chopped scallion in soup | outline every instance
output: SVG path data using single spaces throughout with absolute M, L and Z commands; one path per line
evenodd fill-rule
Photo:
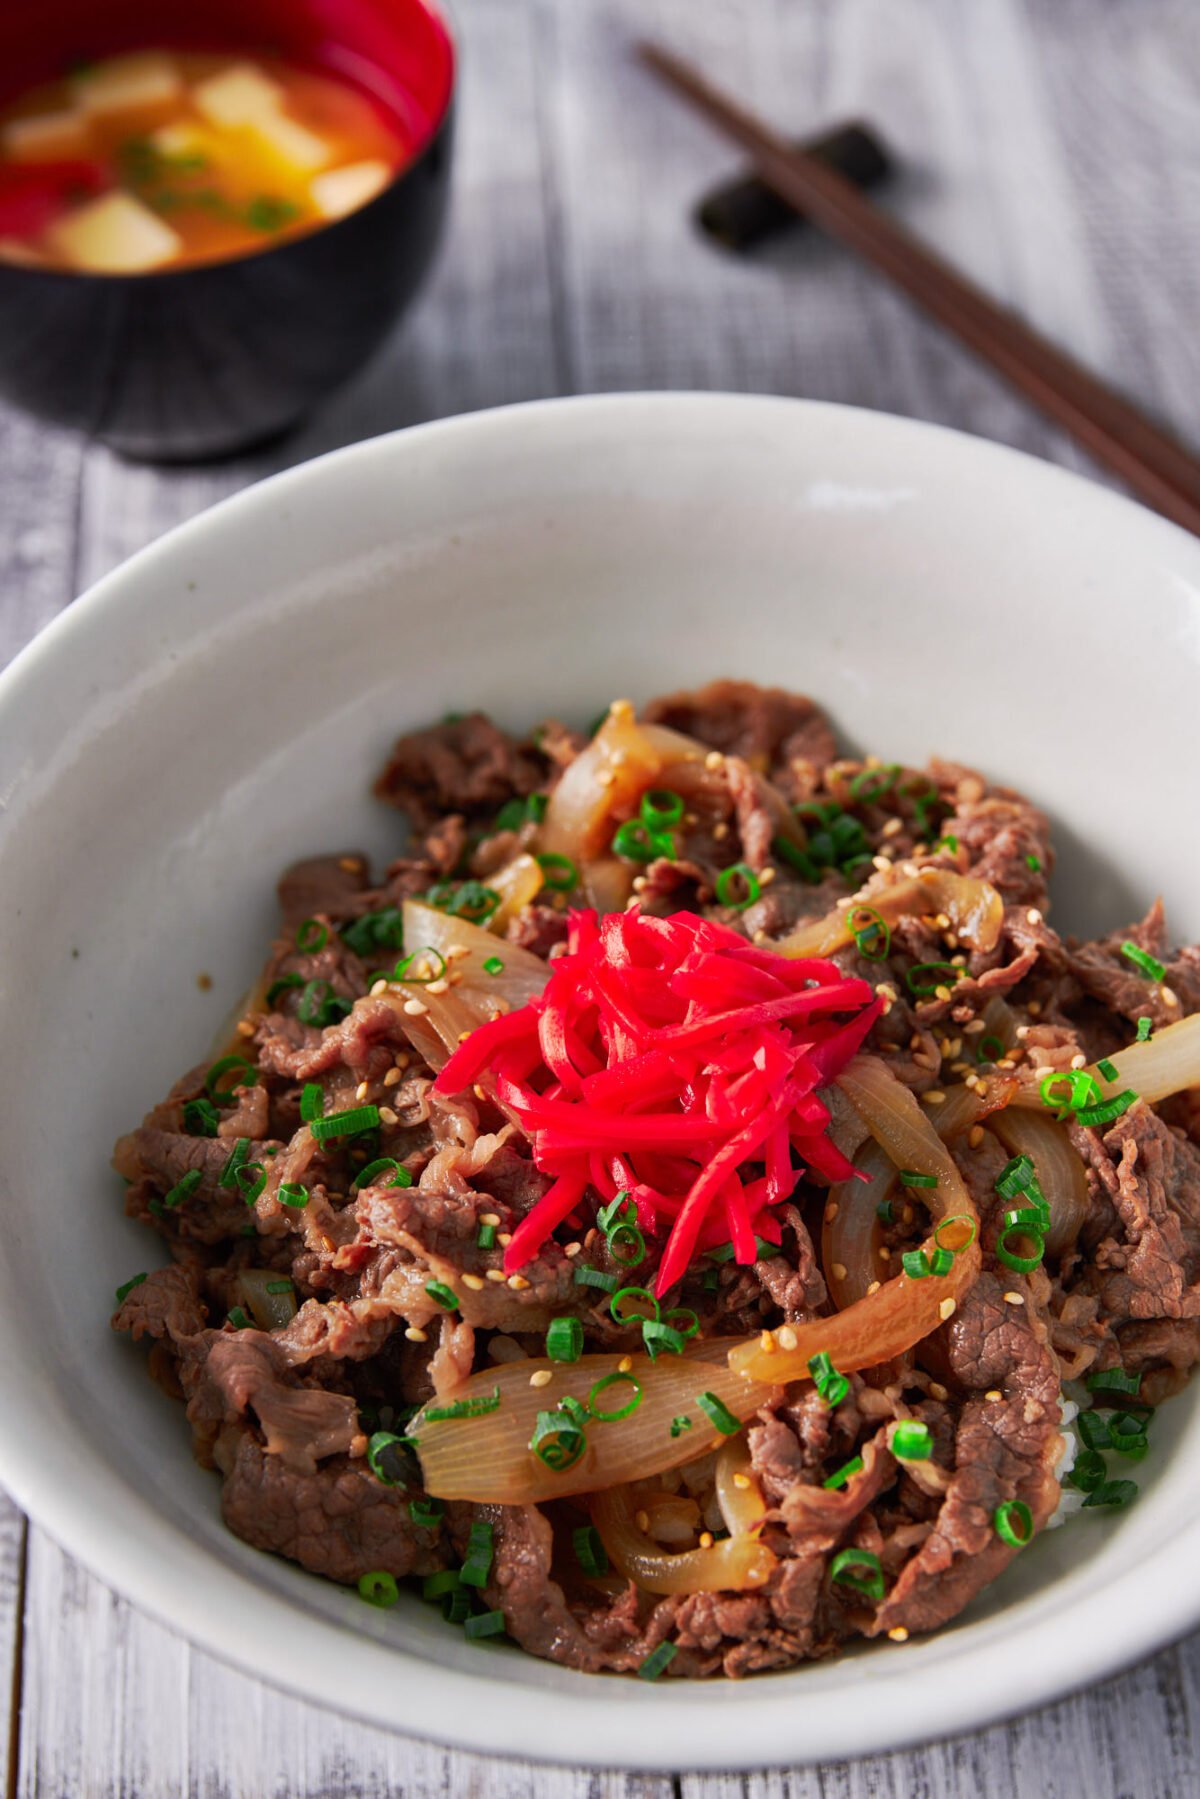
M 382 190 L 413 153 L 401 121 L 350 81 L 271 56 L 240 57 L 151 49 L 80 65 L 64 78 L 26 92 L 0 111 L 0 259 L 80 272 L 126 274 L 234 258 L 313 229 L 362 207 Z

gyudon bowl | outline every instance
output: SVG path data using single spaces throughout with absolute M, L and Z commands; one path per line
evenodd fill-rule
M 1195 710 L 1200 551 L 1178 531 L 1088 485 L 1004 451 L 887 418 L 783 401 L 684 396 L 573 401 L 459 420 L 367 444 L 281 476 L 183 528 L 111 576 L 27 651 L 0 683 L 0 959 L 9 1027 L 0 1059 L 6 1110 L 0 1177 L 8 1229 L 0 1344 L 13 1371 L 0 1402 L 0 1477 L 64 1544 L 137 1602 L 250 1671 L 304 1689 L 300 1668 L 322 1667 L 322 1697 L 377 1720 L 489 1751 L 672 1768 L 845 1755 L 970 1726 L 1100 1675 L 1200 1618 L 1191 1495 L 1200 1457 L 1190 1390 L 1159 1411 L 1135 1507 L 1040 1536 L 957 1620 L 934 1634 L 743 1682 L 613 1683 L 464 1638 L 410 1595 L 386 1612 L 248 1548 L 221 1527 L 218 1483 L 194 1462 L 178 1413 L 146 1379 L 142 1356 L 107 1330 L 113 1289 L 156 1259 L 106 1163 L 110 1144 L 219 1038 L 275 931 L 274 878 L 283 865 L 320 849 L 361 848 L 380 866 L 397 853 L 396 824 L 368 794 L 397 734 L 478 707 L 518 731 L 549 715 L 583 727 L 615 694 L 643 699 L 727 674 L 810 692 L 826 707 L 846 749 L 916 766 L 941 753 L 1022 790 L 1051 813 L 1058 858 L 1050 890 L 1055 924 L 1088 937 L 1128 924 L 1161 892 L 1175 942 L 1200 936 L 1197 857 L 1169 778 Z M 290 1652 L 276 1667 L 249 1646 L 285 1636 Z

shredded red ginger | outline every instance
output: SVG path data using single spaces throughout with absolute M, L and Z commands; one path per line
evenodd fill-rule
M 660 1296 L 682 1277 L 695 1253 L 730 1242 L 740 1264 L 756 1259 L 756 1235 L 778 1244 L 782 1229 L 772 1209 L 788 1199 L 806 1169 L 835 1182 L 855 1171 L 827 1134 L 830 1114 L 818 1095 L 858 1050 L 882 1008 L 868 981 L 848 978 L 828 959 L 790 959 L 748 942 L 731 930 L 687 912 L 659 917 L 580 910 L 571 914 L 566 951 L 552 962 L 544 993 L 519 1010 L 477 1027 L 450 1058 L 435 1082 L 441 1092 L 459 1092 L 490 1072 L 497 1098 L 528 1134 L 536 1167 L 554 1181 L 513 1233 L 503 1261 L 511 1273 L 532 1260 L 556 1228 L 582 1208 L 589 1185 L 607 1203 L 623 1190 L 633 1198 L 643 1232 L 667 1235 L 655 1287 Z

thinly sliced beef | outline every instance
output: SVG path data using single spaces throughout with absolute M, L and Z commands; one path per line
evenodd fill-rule
M 1075 1125 L 1071 1136 L 1111 1204 L 1119 1228 L 1097 1243 L 1082 1285 L 1099 1295 L 1104 1320 L 1118 1326 L 1132 1320 L 1200 1318 L 1200 1150 L 1140 1101 L 1129 1109 L 1103 1136 Z
M 471 820 L 490 818 L 508 799 L 535 791 L 545 778 L 538 758 L 501 731 L 484 714 L 475 712 L 399 739 L 375 788 L 377 795 L 405 812 L 415 830 L 427 831 L 450 813 L 458 813 Z
M 277 890 L 285 928 L 292 928 L 314 915 L 335 921 L 351 918 L 357 913 L 359 897 L 367 890 L 369 870 L 366 859 L 358 852 L 351 851 L 336 855 L 325 855 L 308 858 L 291 865 L 280 878 Z
M 836 753 L 836 740 L 824 716 L 811 700 L 778 689 L 762 688 L 746 682 L 718 680 L 697 691 L 671 694 L 651 701 L 644 710 L 646 720 L 665 724 L 722 752 L 740 756 L 760 773 L 771 773 L 787 791 L 793 762 L 803 762 L 819 770 L 832 761 Z

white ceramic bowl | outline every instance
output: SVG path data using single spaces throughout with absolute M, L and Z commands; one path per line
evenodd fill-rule
M 848 742 L 910 760 L 941 750 L 1010 780 L 1048 804 L 1059 822 L 1055 914 L 1085 932 L 1128 921 L 1161 888 L 1178 934 L 1200 936 L 1200 840 L 1182 777 L 1200 699 L 1200 544 L 1140 509 L 1039 462 L 940 430 L 850 410 L 771 399 L 637 395 L 543 404 L 436 424 L 348 449 L 267 482 L 174 532 L 104 580 L 39 638 L 0 681 L 0 1186 L 5 1242 L 0 1288 L 0 1478 L 61 1543 L 138 1604 L 249 1671 L 381 1722 L 477 1749 L 582 1763 L 684 1769 L 848 1756 L 976 1726 L 1103 1675 L 1200 1621 L 1200 1385 L 1160 1415 L 1138 1505 L 1119 1518 L 1086 1518 L 1042 1538 L 958 1623 L 930 1638 L 742 1683 L 642 1683 L 579 1676 L 500 1645 L 472 1646 L 415 1598 L 388 1615 L 237 1542 L 218 1521 L 218 1480 L 193 1465 L 181 1412 L 146 1380 L 142 1355 L 107 1330 L 114 1287 L 158 1258 L 156 1243 L 124 1218 L 109 1146 L 199 1053 L 256 969 L 274 924 L 273 877 L 291 857 L 325 847 L 394 848 L 397 824 L 368 798 L 368 783 L 397 731 L 475 703 L 518 726 L 551 711 L 582 722 L 608 700 L 733 674 L 801 687 L 824 700 Z

